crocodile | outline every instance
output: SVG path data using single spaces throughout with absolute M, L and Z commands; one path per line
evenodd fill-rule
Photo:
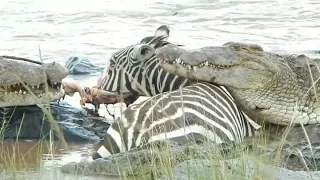
M 111 157 L 98 159 L 92 162 L 84 161 L 78 162 L 74 162 L 64 165 L 60 168 L 61 172 L 71 174 L 81 174 L 86 176 L 95 175 L 110 177 L 120 176 L 120 179 L 127 179 L 131 177 L 142 179 L 214 179 L 211 177 L 222 177 L 220 178 L 213 178 L 216 179 L 235 179 L 235 177 L 242 179 L 302 179 L 300 178 L 294 178 L 301 173 L 308 177 L 308 175 L 313 174 L 317 177 L 319 177 L 318 172 L 308 172 L 287 170 L 288 178 L 284 178 L 283 168 L 276 167 L 254 160 L 254 157 L 238 156 L 236 154 L 230 155 L 223 153 L 224 149 L 219 149 L 212 150 L 208 144 L 202 145 L 191 144 L 187 146 L 181 146 L 172 144 L 166 149 L 154 147 L 152 151 L 146 149 L 138 150 L 117 154 Z M 184 170 L 180 173 L 175 172 L 178 167 Z M 316 179 L 318 178 L 303 178 L 306 179 Z M 194 173 L 196 177 L 190 176 Z M 201 177 L 206 175 L 206 178 Z M 218 157 L 224 157 L 222 159 Z M 189 168 L 193 166 L 195 168 Z
M 187 160 L 200 158 L 201 159 L 206 159 L 214 157 L 219 157 L 232 158 L 237 152 L 232 149 L 233 146 L 226 145 L 222 146 L 214 146 L 207 142 L 203 142 L 200 144 L 191 142 L 187 145 L 182 145 L 176 142 L 168 141 L 159 141 L 159 142 L 146 145 L 139 148 L 134 148 L 129 151 L 115 154 L 111 156 L 90 161 L 73 162 L 62 166 L 60 169 L 63 173 L 73 174 L 96 175 L 128 177 L 128 176 L 145 177 L 148 179 L 158 179 L 157 175 L 161 174 L 166 171 L 170 171 L 170 168 L 175 166 L 178 164 Z
M 47 136 L 50 132 L 51 126 L 42 108 L 37 105 L 41 104 L 50 108 L 52 115 L 57 122 L 64 135 L 65 141 L 99 142 L 103 135 L 105 130 L 109 127 L 109 123 L 95 122 L 91 122 L 91 116 L 102 119 L 96 115 L 84 110 L 72 106 L 66 102 L 59 100 L 66 95 L 72 95 L 68 87 L 64 87 L 64 84 L 73 84 L 65 78 L 68 74 L 68 70 L 57 62 L 45 63 L 24 58 L 12 56 L 0 56 L 0 139 L 18 138 L 21 139 L 40 139 Z
M 319 93 L 318 79 L 320 74 L 318 68 L 320 59 L 313 59 L 304 55 L 286 54 L 282 55 L 264 51 L 260 45 L 233 42 L 229 42 L 219 46 L 208 46 L 192 50 L 188 50 L 178 46 L 171 44 L 157 50 L 156 54 L 161 66 L 168 72 L 191 79 L 205 81 L 220 85 L 225 87 L 235 99 L 237 103 L 242 109 L 247 114 L 253 119 L 283 126 L 296 125 L 316 124 L 320 122 L 320 102 L 317 97 Z
M 65 93 L 62 87 L 62 79 L 67 76 L 67 70 L 63 66 L 56 62 L 44 63 L 23 58 L 10 56 L 0 56 L 0 107 L 19 106 L 23 106 L 48 103 L 52 101 L 61 99 L 65 94 Z
M 235 99 L 235 101 L 248 116 L 260 123 L 269 123 L 269 133 L 278 137 L 286 136 L 286 140 L 283 148 L 279 145 L 279 141 L 276 142 L 277 148 L 272 147 L 270 153 L 273 158 L 280 147 L 282 161 L 282 165 L 287 168 L 293 170 L 319 170 L 320 165 L 319 140 L 320 135 L 318 131 L 320 125 L 318 122 L 320 118 L 320 106 L 317 97 L 319 90 L 317 82 L 319 78 L 319 73 L 318 69 L 319 59 L 312 59 L 302 54 L 298 55 L 294 54 L 277 54 L 264 51 L 260 45 L 235 42 L 229 42 L 219 46 L 209 46 L 191 50 L 184 49 L 171 44 L 157 50 L 156 54 L 161 66 L 167 71 L 190 79 L 204 81 L 223 86 L 230 92 Z

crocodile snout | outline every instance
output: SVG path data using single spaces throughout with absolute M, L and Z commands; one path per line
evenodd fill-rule
M 166 46 L 165 46 L 162 48 L 156 50 L 156 56 L 160 62 L 165 62 L 172 63 L 177 59 L 179 58 L 180 52 L 179 48 L 176 45 L 170 44 Z

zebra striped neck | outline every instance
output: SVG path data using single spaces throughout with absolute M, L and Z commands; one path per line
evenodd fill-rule
M 148 86 L 148 93 L 152 96 L 165 92 L 173 91 L 181 88 L 195 83 L 196 82 L 167 72 L 162 68 L 160 67 L 159 62 L 155 59 L 157 58 L 153 56 L 150 60 L 145 63 L 144 66 L 143 74 L 145 74 L 146 84 L 147 88 Z
M 132 45 L 117 52 L 111 57 L 110 64 L 111 68 L 107 72 L 102 84 L 102 89 L 111 92 L 116 92 L 120 91 L 123 93 L 129 92 L 144 96 L 154 96 L 160 93 L 171 91 L 175 90 L 180 88 L 194 83 L 195 82 L 182 77 L 168 73 L 160 66 L 154 53 L 149 59 L 142 62 L 136 59 L 132 59 L 130 55 L 134 49 L 136 45 Z

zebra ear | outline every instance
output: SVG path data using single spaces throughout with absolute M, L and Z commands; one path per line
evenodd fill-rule
M 168 38 L 170 33 L 170 30 L 168 25 L 163 25 L 159 27 L 158 27 L 156 31 L 155 32 L 154 36 L 167 36 L 167 38 L 162 40 L 167 41 Z
M 154 55 L 155 49 L 148 45 L 144 44 L 140 45 L 135 46 L 131 53 L 131 57 L 134 59 L 139 60 L 145 60 L 150 58 Z

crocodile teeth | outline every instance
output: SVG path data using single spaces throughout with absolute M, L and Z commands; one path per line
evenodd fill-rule
M 190 71 L 192 69 L 191 65 L 187 65 L 187 67 Z
M 197 69 L 197 67 L 195 65 L 193 68 L 193 71 L 196 71 Z
M 23 91 L 23 94 L 27 94 L 27 92 L 25 91 Z
M 176 62 L 180 64 L 181 63 L 181 59 L 179 58 L 175 60 L 178 61 Z
M 20 88 L 19 93 L 22 94 L 22 90 Z

